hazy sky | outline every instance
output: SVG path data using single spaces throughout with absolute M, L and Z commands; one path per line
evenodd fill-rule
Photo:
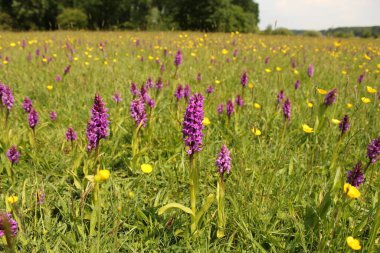
M 269 23 L 273 26 L 277 19 L 277 27 L 284 27 L 292 29 L 309 29 L 320 30 L 334 27 L 349 26 L 369 26 L 380 25 L 380 0 L 254 0 L 259 4 L 260 18 L 259 29 L 265 29 Z

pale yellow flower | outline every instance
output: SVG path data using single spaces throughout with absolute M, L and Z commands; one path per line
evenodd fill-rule
M 323 94 L 321 95 L 327 94 L 327 90 L 326 90 L 319 88 L 317 90 L 319 94 Z
M 340 124 L 341 121 L 337 119 L 333 118 L 331 121 L 332 123 L 337 125 Z
M 357 239 L 355 239 L 351 236 L 350 236 L 346 238 L 347 245 L 353 250 L 360 250 L 361 248 L 360 241 Z
M 254 135 L 259 136 L 261 135 L 261 131 L 257 128 L 253 127 L 251 130 L 251 131 Z
M 208 117 L 204 117 L 204 118 L 202 122 L 203 125 L 206 126 L 210 125 L 211 123 L 210 119 Z
M 313 133 L 314 132 L 313 128 L 312 128 L 306 124 L 302 124 L 303 131 L 306 133 Z
M 371 102 L 371 99 L 366 97 L 363 97 L 361 98 L 362 102 L 366 104 Z
M 8 197 L 7 198 L 8 203 L 13 204 L 17 202 L 18 201 L 18 197 L 13 195 Z
M 261 105 L 257 103 L 254 103 L 253 107 L 254 105 L 254 108 L 259 109 L 261 108 Z
M 365 87 L 367 88 L 367 92 L 370 93 L 375 93 L 378 91 L 376 89 L 370 86 Z
M 148 174 L 152 172 L 153 171 L 153 167 L 149 164 L 142 164 L 141 166 L 141 170 L 144 171 L 142 172 Z
M 347 194 L 347 196 L 354 199 L 359 198 L 361 194 L 360 193 L 360 192 L 356 187 L 351 185 L 352 184 L 346 183 L 345 182 L 343 189 L 345 194 Z

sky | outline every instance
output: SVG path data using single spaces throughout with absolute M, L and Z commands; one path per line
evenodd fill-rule
M 321 30 L 330 28 L 346 26 L 380 26 L 380 0 L 253 0 L 259 4 L 259 9 L 260 21 L 259 25 L 260 29 L 265 29 L 270 23 L 273 28 L 277 19 L 277 27 L 285 27 L 289 29 Z

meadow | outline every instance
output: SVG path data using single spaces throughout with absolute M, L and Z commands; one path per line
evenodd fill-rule
M 380 43 L 378 39 L 347 39 L 268 36 L 235 33 L 227 34 L 211 34 L 187 32 L 40 32 L 15 33 L 2 32 L 0 36 L 0 160 L 0 250 L 8 252 L 321 252 L 380 251 L 380 186 L 379 173 L 380 141 L 379 137 Z M 190 128 L 190 133 L 184 136 L 183 128 Z M 198 132 L 190 142 L 191 131 Z

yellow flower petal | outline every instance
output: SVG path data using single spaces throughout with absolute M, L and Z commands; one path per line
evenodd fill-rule
M 348 183 L 345 183 L 343 189 L 345 193 L 349 197 L 355 199 L 360 197 L 361 195 L 359 190 L 355 187 Z
M 308 107 L 311 108 L 313 107 L 313 103 L 308 101 L 307 104 Z
M 348 104 L 346 105 L 348 109 L 352 108 L 354 106 L 350 103 L 346 103 Z
M 227 53 L 228 55 L 228 50 L 224 49 L 222 50 L 222 54 L 226 55 Z
M 362 102 L 366 104 L 371 102 L 371 99 L 369 98 L 363 97 L 361 98 Z
M 97 174 L 98 175 L 100 180 L 102 181 L 106 181 L 110 176 L 110 171 L 106 169 L 102 169 L 104 170 L 99 170 Z
M 326 90 L 319 88 L 317 90 L 319 94 L 323 94 L 321 95 L 327 94 L 327 90 Z
M 211 123 L 210 119 L 208 117 L 204 117 L 204 118 L 202 122 L 203 125 L 206 126 L 210 125 Z
M 306 133 L 313 133 L 314 132 L 313 128 L 312 128 L 306 124 L 302 124 L 303 131 Z
M 334 118 L 330 121 L 334 124 L 340 124 L 340 120 Z
M 357 239 L 355 239 L 351 236 L 347 237 L 346 240 L 347 244 L 351 249 L 356 250 L 360 250 L 361 248 L 360 241 Z
M 370 93 L 375 93 L 378 91 L 376 89 L 370 86 L 367 86 L 367 92 Z
M 53 90 L 53 86 L 52 85 L 48 85 L 47 88 L 50 92 L 51 91 Z
M 251 130 L 251 131 L 254 135 L 259 136 L 261 135 L 261 131 L 257 128 L 253 127 Z
M 261 108 L 261 105 L 257 103 L 254 103 L 253 107 L 254 105 L 254 108 L 259 109 Z
M 149 164 L 143 164 L 141 165 L 141 169 L 144 173 L 148 174 L 152 172 L 153 171 L 153 167 Z
M 13 195 L 14 196 L 9 196 L 7 199 L 7 201 L 11 204 L 13 204 L 17 202 L 18 201 L 18 197 Z

